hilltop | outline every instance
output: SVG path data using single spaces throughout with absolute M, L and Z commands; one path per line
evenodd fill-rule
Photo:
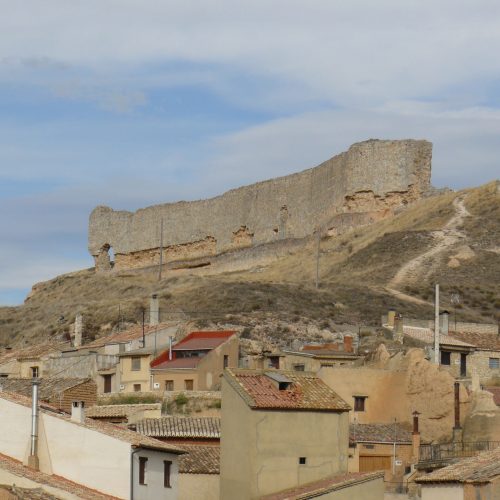
M 29 299 L 21 306 L 0 308 L 0 341 L 3 345 L 32 342 L 65 335 L 78 311 L 86 317 L 86 335 L 90 338 L 104 334 L 128 322 L 141 322 L 142 307 L 148 307 L 150 293 L 159 293 L 163 319 L 186 320 L 199 327 L 227 324 L 241 326 L 252 337 L 252 327 L 257 324 L 267 325 L 265 335 L 272 338 L 291 338 L 298 327 L 314 336 L 326 329 L 333 331 L 344 323 L 355 325 L 379 325 L 381 315 L 391 306 L 409 317 L 433 317 L 433 284 L 438 281 L 441 286 L 441 306 L 452 310 L 450 295 L 457 290 L 461 299 L 456 311 L 458 319 L 466 321 L 499 322 L 500 286 L 500 205 L 499 182 L 493 182 L 480 187 L 456 192 L 448 192 L 419 200 L 397 215 L 337 236 L 323 236 L 320 241 L 319 288 L 315 288 L 317 245 L 316 237 L 305 238 L 284 256 L 247 270 L 209 274 L 202 268 L 165 272 L 160 283 L 155 270 L 138 272 L 124 271 L 96 274 L 92 268 L 70 273 L 36 285 Z

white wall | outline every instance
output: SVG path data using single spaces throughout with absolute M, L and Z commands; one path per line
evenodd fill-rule
M 178 464 L 177 455 L 154 451 L 155 450 L 141 450 L 134 454 L 134 472 L 133 470 L 134 481 L 133 500 L 172 500 L 177 499 L 178 485 Z M 148 460 L 146 468 L 145 485 L 139 485 L 139 457 L 147 457 Z M 172 461 L 170 482 L 171 488 L 164 488 L 164 460 L 168 460 Z

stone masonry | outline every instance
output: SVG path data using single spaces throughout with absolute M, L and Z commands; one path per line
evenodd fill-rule
M 115 257 L 114 270 L 148 267 L 158 264 L 161 240 L 163 244 L 163 263 L 211 257 L 233 250 L 252 247 L 281 240 L 304 238 L 318 231 L 332 236 L 391 215 L 398 209 L 420 198 L 430 187 L 432 144 L 426 141 L 409 140 L 393 141 L 370 140 L 352 145 L 348 151 L 340 154 L 316 167 L 294 174 L 231 190 L 212 199 L 156 205 L 132 212 L 114 210 L 105 206 L 98 206 L 90 213 L 88 250 L 94 256 L 97 272 L 112 269 L 109 252 L 112 247 Z M 159 237 L 163 219 L 163 238 Z

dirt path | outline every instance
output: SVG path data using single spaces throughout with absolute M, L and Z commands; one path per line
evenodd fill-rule
M 458 196 L 453 201 L 453 206 L 456 212 L 441 230 L 434 231 L 432 235 L 434 239 L 431 248 L 409 261 L 400 268 L 394 277 L 388 284 L 386 290 L 397 297 L 414 303 L 427 304 L 427 302 L 417 298 L 409 296 L 398 290 L 399 285 L 427 279 L 438 264 L 438 257 L 453 246 L 465 239 L 466 235 L 459 228 L 462 224 L 464 219 L 470 215 L 464 204 L 464 196 Z

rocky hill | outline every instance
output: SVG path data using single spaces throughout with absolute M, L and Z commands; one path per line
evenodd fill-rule
M 446 193 L 422 199 L 395 216 L 336 236 L 322 235 L 319 246 L 319 284 L 316 288 L 318 241 L 314 236 L 303 239 L 300 245 L 293 245 L 280 257 L 244 271 L 220 272 L 198 268 L 166 271 L 159 282 L 156 270 L 119 271 L 97 274 L 91 269 L 70 273 L 36 285 L 23 306 L 0 308 L 0 344 L 12 345 L 66 335 L 77 312 L 82 312 L 86 320 L 86 334 L 89 338 L 102 335 L 129 322 L 140 322 L 143 307 L 147 308 L 151 293 L 159 293 L 163 320 L 175 319 L 199 326 L 232 324 L 241 327 L 247 337 L 289 340 L 295 336 L 318 336 L 325 330 L 334 331 L 347 323 L 353 325 L 378 325 L 382 314 L 392 305 L 409 317 L 433 317 L 433 286 L 436 281 L 441 285 L 441 305 L 453 311 L 450 295 L 458 290 L 461 298 L 456 310 L 458 319 L 466 321 L 497 322 L 500 318 L 500 194 L 498 181 L 478 188 Z

